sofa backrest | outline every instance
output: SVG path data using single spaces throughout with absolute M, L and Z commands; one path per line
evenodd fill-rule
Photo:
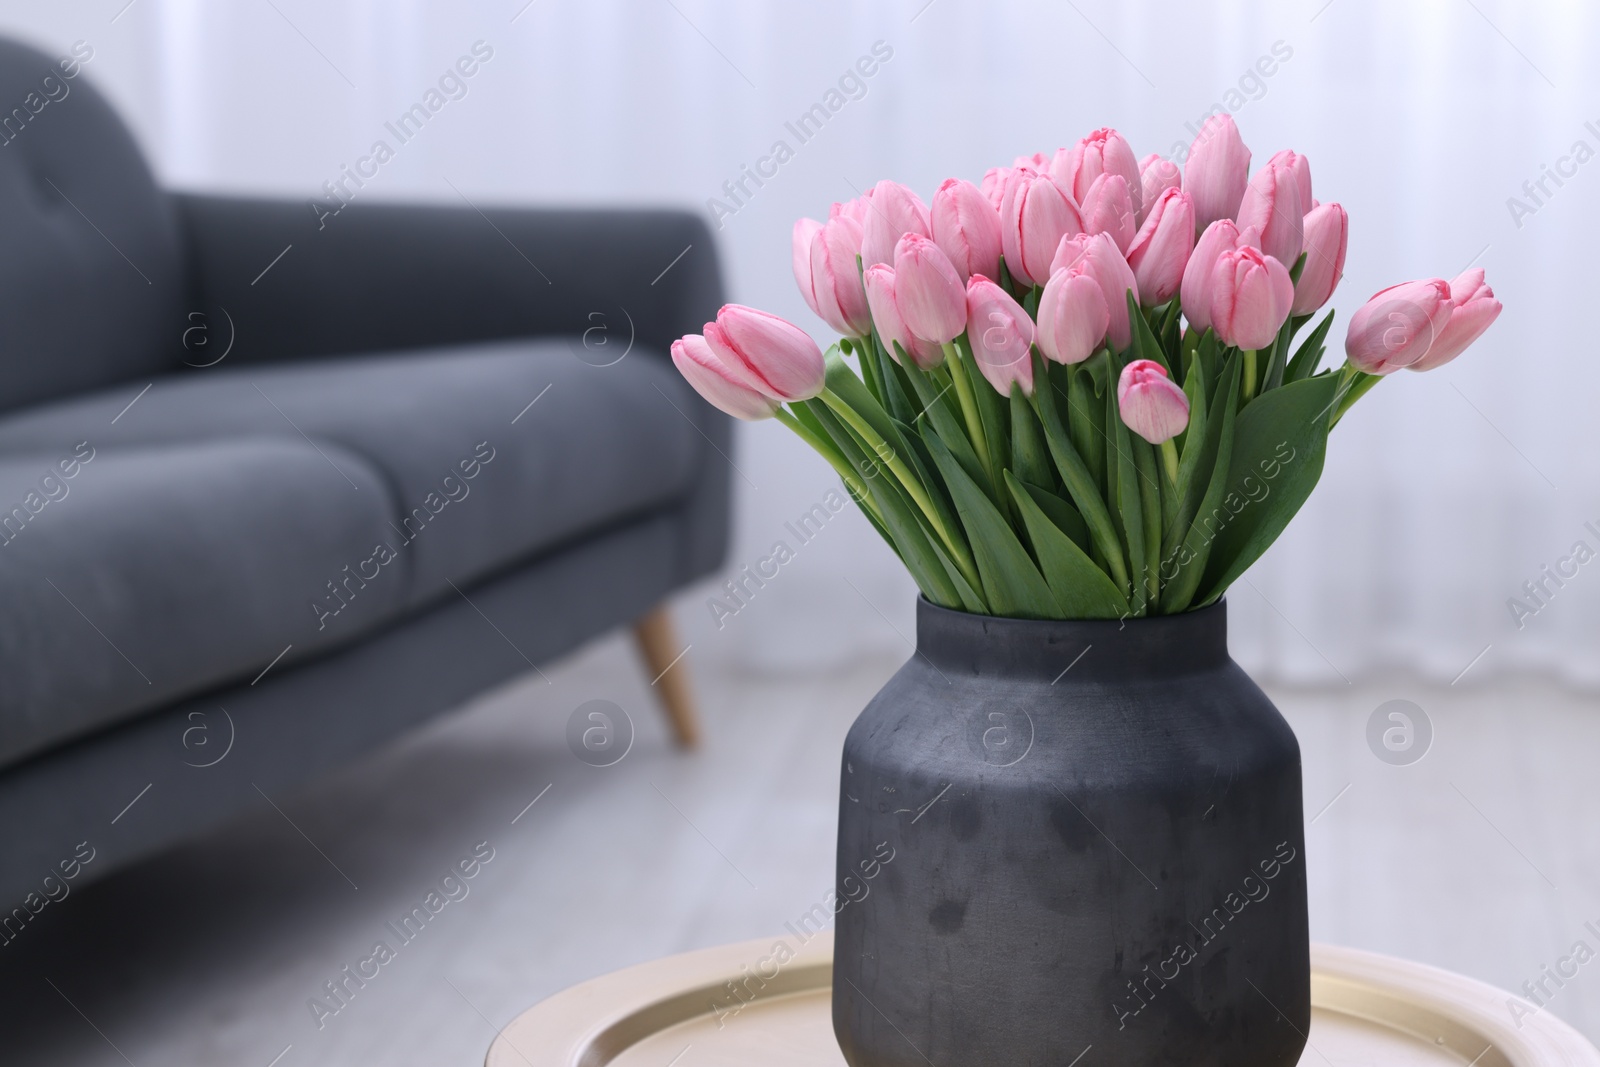
M 128 129 L 86 76 L 95 52 L 91 43 L 79 41 L 55 56 L 0 38 L 0 411 L 173 368 L 181 358 L 184 322 L 181 242 L 172 204 L 156 183 Z

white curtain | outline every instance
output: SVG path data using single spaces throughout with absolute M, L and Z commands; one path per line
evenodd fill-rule
M 889 176 L 930 195 L 939 181 L 1070 142 L 1101 124 L 1120 128 L 1140 152 L 1169 152 L 1213 104 L 1232 109 L 1259 163 L 1284 146 L 1310 155 L 1318 199 L 1341 201 L 1352 215 L 1352 242 L 1334 339 L 1365 296 L 1390 282 L 1483 265 L 1507 310 L 1489 335 L 1457 363 L 1430 375 L 1398 374 L 1365 399 L 1336 432 L 1322 486 L 1281 541 L 1230 594 L 1235 654 L 1261 676 L 1333 685 L 1397 666 L 1464 683 L 1528 667 L 1600 684 L 1600 562 L 1576 564 L 1576 541 L 1599 553 L 1600 474 L 1592 432 L 1600 382 L 1590 299 L 1600 183 L 1596 8 L 1574 0 L 1240 0 L 1204 5 L 1150 0 L 817 2 L 794 6 L 713 0 L 501 0 L 446 5 L 415 0 L 276 0 L 222 5 L 180 0 L 99 0 L 83 5 L 5 4 L 5 26 L 50 49 L 87 38 L 97 50 L 86 72 L 115 98 L 170 184 L 311 198 L 479 39 L 495 50 L 468 88 L 361 191 L 361 197 L 514 202 L 663 202 L 715 213 L 731 299 L 768 308 L 823 333 L 795 292 L 789 271 L 789 226 Z M 773 423 L 740 428 L 735 570 L 787 542 L 795 558 L 717 629 L 701 592 L 685 601 L 700 657 L 750 669 L 819 668 L 905 644 L 914 589 L 859 516 L 843 511 L 803 545 L 785 525 L 824 499 L 834 481 L 821 463 Z M 723 190 L 782 139 L 794 154 L 735 205 Z M 785 126 L 818 102 L 843 102 L 804 144 Z M 878 48 L 872 76 L 840 80 Z M 1544 565 L 1568 569 L 1562 585 L 1544 576 Z M 1514 621 L 1511 597 L 1537 611 Z M 1522 586 L 1544 581 L 1538 602 Z

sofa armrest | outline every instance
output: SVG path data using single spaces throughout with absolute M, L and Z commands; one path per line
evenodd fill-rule
M 688 211 L 640 209 L 544 209 L 351 203 L 336 214 L 314 212 L 306 202 L 179 194 L 174 197 L 189 247 L 191 300 L 214 316 L 224 308 L 235 329 L 230 363 L 287 359 L 540 335 L 588 336 L 621 352 L 631 332 L 636 344 L 663 353 L 674 337 L 700 329 L 722 302 L 717 250 L 705 221 Z

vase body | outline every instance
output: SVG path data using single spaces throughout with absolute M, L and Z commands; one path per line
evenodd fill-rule
M 1268 699 L 1227 654 L 1225 604 L 1175 616 L 1117 621 L 1031 621 L 971 615 L 919 601 L 917 652 L 875 697 L 850 729 L 842 757 L 832 1023 L 851 1067 L 1059 1067 L 1104 1065 L 1294 1067 L 1310 1022 L 1310 975 L 1300 758 L 1295 735 Z

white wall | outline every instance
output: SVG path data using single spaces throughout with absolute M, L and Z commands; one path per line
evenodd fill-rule
M 973 177 L 1021 152 L 1052 150 L 1103 124 L 1121 128 L 1141 155 L 1190 139 L 1185 127 L 1215 103 L 1231 104 L 1258 162 L 1283 146 L 1311 156 L 1318 198 L 1343 202 L 1353 222 L 1340 322 L 1374 290 L 1393 281 L 1484 265 L 1507 311 L 1469 356 L 1432 375 L 1396 374 L 1338 428 L 1323 486 L 1282 541 L 1231 595 L 1237 655 L 1263 674 L 1334 683 L 1388 663 L 1414 664 L 1449 680 L 1490 645 L 1467 679 L 1527 665 L 1599 681 L 1600 564 L 1588 566 L 1519 632 L 1505 601 L 1581 538 L 1600 551 L 1600 485 L 1592 415 L 1600 373 L 1588 313 L 1600 163 L 1588 163 L 1518 226 L 1506 202 L 1581 139 L 1600 152 L 1596 9 L 1577 0 L 1243 0 L 1205 5 L 1149 0 L 1001 3 L 950 0 L 784 5 L 701 0 L 427 2 L 413 0 L 85 0 L 73 3 L 0 3 L 0 27 L 54 50 L 86 38 L 97 51 L 86 72 L 120 105 L 166 180 L 177 186 L 311 197 L 479 38 L 496 52 L 468 88 L 360 194 L 460 202 L 454 187 L 476 202 L 658 202 L 700 207 L 781 137 L 797 154 L 723 226 L 719 235 L 733 299 L 769 308 L 817 330 L 788 275 L 791 221 L 890 176 L 929 194 L 946 175 Z M 698 598 L 691 607 L 701 656 L 761 668 L 831 663 L 864 648 L 902 648 L 914 589 L 857 515 L 840 516 L 719 633 Z M 736 563 L 753 561 L 834 483 L 824 466 L 772 423 L 742 428 Z M 783 129 L 879 40 L 894 54 L 815 139 L 801 146 Z M 1276 43 L 1293 54 L 1247 96 L 1223 97 Z

